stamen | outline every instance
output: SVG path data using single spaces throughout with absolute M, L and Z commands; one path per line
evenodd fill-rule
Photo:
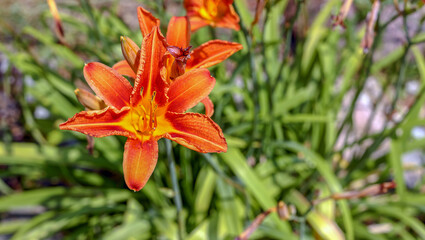
M 156 91 L 154 91 L 152 96 L 151 101 L 152 103 L 154 100 L 156 95 Z
M 140 116 L 138 121 L 139 123 L 139 131 L 144 131 L 144 124 L 142 124 L 142 121 L 146 118 L 144 116 Z
M 147 121 L 147 116 L 145 112 L 144 114 L 143 123 L 144 129 L 143 127 L 143 131 L 146 131 L 147 123 L 148 119 Z
M 158 106 L 155 101 L 156 91 L 154 91 L 151 98 L 149 102 L 143 101 L 143 87 L 140 92 L 142 98 L 141 103 L 132 109 L 131 114 L 131 118 L 132 124 L 134 128 L 139 134 L 146 135 L 152 135 L 155 130 L 156 130 L 157 124 L 156 109 L 157 111 Z M 135 114 L 135 116 L 132 115 Z
M 154 113 L 154 129 L 153 127 L 154 131 L 157 127 L 157 122 L 156 111 Z M 156 110 L 156 108 L 154 109 Z
M 152 106 L 152 101 L 149 109 L 150 111 L 149 110 L 149 115 L 151 118 L 153 114 L 152 113 L 152 109 L 153 111 Z M 152 129 L 152 122 L 150 119 L 149 124 L 149 128 Z
M 136 131 L 140 130 L 139 129 L 139 127 L 136 123 L 135 125 L 135 122 L 133 114 L 133 108 L 130 112 L 130 114 L 131 122 Z

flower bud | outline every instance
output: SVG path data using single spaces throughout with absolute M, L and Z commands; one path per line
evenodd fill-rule
M 102 99 L 101 99 L 90 92 L 83 89 L 76 89 L 74 92 L 79 102 L 88 110 L 100 110 L 106 108 L 107 106 Z
M 124 36 L 121 36 L 121 46 L 124 57 L 135 73 L 137 73 L 138 65 L 140 54 L 140 49 L 136 43 L 129 38 Z

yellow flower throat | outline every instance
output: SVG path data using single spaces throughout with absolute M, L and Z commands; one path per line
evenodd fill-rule
M 155 130 L 156 130 L 157 126 L 157 120 L 156 111 L 158 107 L 155 101 L 156 92 L 154 91 L 152 96 L 150 100 L 143 99 L 143 87 L 141 93 L 141 103 L 135 107 L 131 108 L 131 122 L 133 127 L 139 134 L 144 135 L 152 135 Z
M 218 5 L 220 1 L 207 1 L 204 6 L 200 9 L 199 13 L 201 16 L 203 18 L 210 21 L 214 21 L 218 14 L 218 10 L 219 6 Z

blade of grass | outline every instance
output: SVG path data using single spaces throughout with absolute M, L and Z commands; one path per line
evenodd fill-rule
M 219 155 L 223 160 L 241 180 L 245 183 L 248 190 L 259 203 L 264 211 L 272 207 L 277 205 L 277 202 L 272 198 L 267 190 L 267 186 L 264 185 L 260 179 L 256 174 L 247 164 L 245 158 L 240 151 L 239 149 L 229 148 L 227 153 L 223 153 Z M 277 228 L 281 229 L 282 231 L 288 239 L 294 239 L 294 236 L 290 227 L 288 223 L 282 221 L 275 215 L 270 215 L 273 221 Z

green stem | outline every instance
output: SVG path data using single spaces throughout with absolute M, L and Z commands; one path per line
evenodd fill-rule
M 408 63 L 407 56 L 410 49 L 412 45 L 408 32 L 407 19 L 407 15 L 405 12 L 403 15 L 403 27 L 405 35 L 407 42 L 401 61 L 401 65 L 397 79 L 395 85 L 395 95 L 393 100 L 391 104 L 391 108 L 390 112 L 392 112 L 395 108 L 400 95 L 401 88 L 405 78 Z M 385 131 L 382 131 L 380 135 L 376 138 L 371 146 L 358 158 L 354 158 L 350 163 L 349 168 L 348 166 L 349 172 L 348 177 L 353 170 L 363 166 L 372 153 L 374 152 L 389 135 L 385 135 Z M 383 129 L 387 128 L 390 122 L 391 121 L 387 121 L 384 125 Z M 407 116 L 410 112 L 410 110 L 405 116 L 401 122 L 405 120 Z M 391 129 L 396 130 L 398 125 Z M 422 91 L 419 94 L 421 97 Z M 393 131 L 389 132 L 393 134 Z
M 180 240 L 184 239 L 185 231 L 184 221 L 182 213 L 182 200 L 178 182 L 176 171 L 176 166 L 172 149 L 172 145 L 170 140 L 166 139 L 165 143 L 166 143 L 167 156 L 169 169 L 171 177 L 173 190 L 174 192 L 174 201 L 176 205 L 177 211 L 178 236 Z
M 391 85 L 390 78 L 388 78 L 385 80 L 385 84 L 382 90 L 377 98 L 376 97 L 377 101 L 374 102 L 373 106 L 373 110 L 371 114 L 368 119 L 367 124 L 364 131 L 363 130 L 363 135 L 367 135 L 371 129 L 372 125 L 372 124 L 375 120 L 375 118 L 377 115 L 379 111 L 378 112 L 378 107 L 380 102 L 384 96 L 390 85 Z
M 249 60 L 250 68 L 249 68 L 253 84 L 253 92 L 252 90 L 253 101 L 255 105 L 254 108 L 254 116 L 252 122 L 252 129 L 251 136 L 249 142 L 249 147 L 247 153 L 247 157 L 253 156 L 254 150 L 254 143 L 255 139 L 258 135 L 259 117 L 259 99 L 258 95 L 259 83 L 258 79 L 256 75 L 256 66 L 254 57 L 253 52 L 252 40 L 249 35 L 247 28 L 241 23 L 241 30 L 245 38 L 247 45 L 247 53 Z M 235 11 L 240 15 L 237 7 L 235 4 Z M 249 91 L 248 86 L 244 86 L 248 89 Z
M 295 22 L 298 18 L 301 9 L 301 5 L 304 1 L 303 0 L 299 0 L 298 2 L 297 0 L 296 11 L 295 16 L 291 19 L 290 24 L 290 25 L 287 31 L 285 44 L 284 53 L 282 59 L 282 61 L 278 69 L 278 75 L 276 79 L 272 88 L 273 90 L 276 89 L 277 85 L 280 81 L 282 81 L 283 74 L 282 73 L 284 67 L 286 63 L 286 60 L 289 55 L 290 50 L 292 43 L 292 36 Z
M 224 172 L 215 161 L 211 156 L 210 154 L 206 153 L 201 155 L 207 160 L 207 162 L 213 169 L 218 176 L 222 177 L 225 182 L 232 186 L 236 189 L 243 193 L 246 193 L 245 188 L 243 185 L 235 181 L 224 173 Z
M 264 73 L 267 90 L 268 102 L 270 111 L 273 112 L 274 107 L 273 100 L 273 86 L 272 79 L 267 69 L 266 50 L 266 33 L 265 29 L 269 18 L 270 7 L 271 9 L 270 3 L 266 3 L 266 11 L 264 19 L 263 27 L 262 36 L 261 52 L 263 56 L 262 63 L 262 69 Z M 262 152 L 265 153 L 268 158 L 271 158 L 272 153 L 271 155 L 270 151 L 267 151 L 269 145 L 272 137 L 273 129 L 274 116 L 275 115 L 271 114 L 269 123 L 265 125 L 264 137 L 262 138 L 262 142 L 261 146 L 262 148 Z
M 340 136 L 347 123 L 353 124 L 352 123 L 352 118 L 358 98 L 362 92 L 367 81 L 367 79 L 370 74 L 372 65 L 373 65 L 373 56 L 378 44 L 377 44 L 383 30 L 383 29 L 379 24 L 380 17 L 378 14 L 377 23 L 376 21 L 377 29 L 377 33 L 372 45 L 370 53 L 367 56 L 363 62 L 364 71 L 363 72 L 360 79 L 359 84 L 355 93 L 355 95 L 351 103 L 348 113 L 346 114 L 344 119 L 337 132 L 336 136 Z M 336 137 L 335 142 L 336 144 L 337 139 Z M 385 22 L 384 25 L 386 24 Z M 341 108 L 342 110 L 342 105 Z

